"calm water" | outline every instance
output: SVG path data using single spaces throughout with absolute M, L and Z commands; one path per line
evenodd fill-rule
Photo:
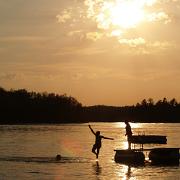
M 100 153 L 99 162 L 95 162 L 95 156 L 91 153 L 91 149 L 94 142 L 94 136 L 89 129 L 87 124 L 52 125 L 18 125 L 8 126 L 0 125 L 0 179 L 57 179 L 64 180 L 87 179 L 100 180 L 133 179 L 139 180 L 150 179 L 180 179 L 180 166 L 152 166 L 148 164 L 144 166 L 132 167 L 122 164 L 114 163 L 114 149 L 121 148 L 126 148 L 127 146 L 125 134 L 124 123 L 91 123 L 92 127 L 95 131 L 100 130 L 102 135 L 109 137 L 114 137 L 114 141 L 104 139 Z M 160 147 L 180 147 L 180 124 L 135 124 L 131 124 L 134 134 L 142 133 L 149 134 L 167 135 L 168 144 Z M 55 155 L 60 154 L 64 157 L 59 162 L 55 161 Z

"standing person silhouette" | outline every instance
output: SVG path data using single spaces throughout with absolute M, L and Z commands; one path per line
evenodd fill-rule
M 95 143 L 92 148 L 92 151 L 95 155 L 96 153 L 96 158 L 98 159 L 99 152 L 101 147 L 101 141 L 102 137 L 104 139 L 115 140 L 112 138 L 105 137 L 100 135 L 100 131 L 96 131 L 96 133 L 94 132 L 90 125 L 89 126 L 89 127 L 91 131 L 95 136 Z
M 131 130 L 131 127 L 128 121 L 127 120 L 125 121 L 126 127 L 126 132 L 125 136 L 127 136 L 128 144 L 128 149 L 131 149 L 131 145 L 132 135 L 133 134 Z

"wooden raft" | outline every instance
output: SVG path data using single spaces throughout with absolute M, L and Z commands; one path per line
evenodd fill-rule
M 133 135 L 131 139 L 131 143 L 138 144 L 167 144 L 167 140 L 166 136 L 156 135 Z

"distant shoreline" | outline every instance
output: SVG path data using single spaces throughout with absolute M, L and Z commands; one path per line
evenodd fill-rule
M 119 107 L 115 106 L 100 105 L 90 106 L 84 106 L 73 97 L 69 96 L 65 94 L 61 95 L 52 93 L 29 92 L 25 89 L 13 90 L 8 91 L 0 87 L 0 124 L 13 124 L 17 125 L 22 124 L 61 124 L 76 123 L 99 122 L 123 122 L 127 119 L 129 122 L 142 123 L 180 123 L 180 104 L 175 98 L 168 100 L 165 98 L 156 102 L 151 98 L 142 100 L 142 102 L 136 104 L 131 106 L 123 106 Z

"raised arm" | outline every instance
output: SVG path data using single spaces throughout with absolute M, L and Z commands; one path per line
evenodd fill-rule
M 115 140 L 113 138 L 105 137 L 103 136 L 104 139 Z
M 96 135 L 94 131 L 93 130 L 89 124 L 89 127 L 91 131 L 94 135 Z

